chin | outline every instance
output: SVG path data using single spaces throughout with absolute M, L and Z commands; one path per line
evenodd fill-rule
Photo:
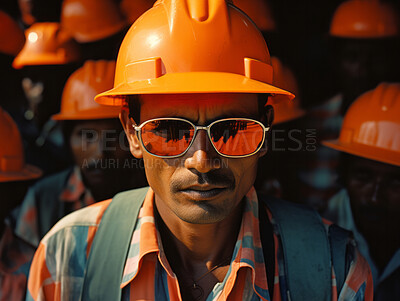
M 225 219 L 229 215 L 230 211 L 228 212 L 225 208 L 221 208 L 217 206 L 207 203 L 203 203 L 199 203 L 193 204 L 189 206 L 185 206 L 184 210 L 176 210 L 175 213 L 180 219 L 188 223 L 195 224 L 210 224 L 217 223 Z

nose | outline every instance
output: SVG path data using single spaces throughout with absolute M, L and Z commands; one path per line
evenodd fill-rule
M 207 134 L 205 130 L 199 130 L 191 146 L 186 155 L 185 164 L 186 169 L 194 169 L 201 173 L 205 173 L 209 172 L 214 169 L 219 169 L 221 166 L 221 158 L 212 146 Z
M 92 160 L 94 160 L 103 159 L 105 156 L 104 144 L 104 140 L 102 136 L 102 133 L 97 133 L 96 138 L 91 144 L 90 142 L 90 149 L 89 147 L 90 152 L 90 156 Z
M 371 198 L 371 202 L 375 204 L 378 203 L 380 198 L 381 198 L 382 186 L 382 178 L 380 177 L 378 177 L 375 182 L 374 184 L 373 191 Z

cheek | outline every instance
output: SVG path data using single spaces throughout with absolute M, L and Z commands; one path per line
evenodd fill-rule
M 84 157 L 83 152 L 83 148 L 84 148 L 82 140 L 80 138 L 72 136 L 70 140 L 70 144 L 71 150 L 75 159 L 75 162 L 79 165 L 81 165 Z
M 368 184 L 370 183 L 365 183 L 361 181 L 351 179 L 347 181 L 347 183 L 346 187 L 348 191 L 348 193 L 351 199 L 356 201 L 356 203 L 363 203 L 367 202 L 367 198 L 369 193 L 373 186 Z
M 165 195 L 169 186 L 170 180 L 175 169 L 167 164 L 163 159 L 152 156 L 144 152 L 143 156 L 143 160 L 145 168 L 146 177 L 149 184 L 155 192 L 159 195 Z
M 398 187 L 392 187 L 388 188 L 386 192 L 386 196 L 388 200 L 388 206 L 394 210 L 397 214 L 400 213 L 400 187 L 396 186 Z
M 98 144 L 96 143 L 90 143 L 85 140 L 86 139 L 82 139 L 79 137 L 71 137 L 70 142 L 71 150 L 75 159 L 75 163 L 79 166 L 85 165 L 89 162 L 85 162 L 88 160 L 94 159 L 95 155 L 97 151 Z
M 230 168 L 234 174 L 236 181 L 237 185 L 236 189 L 242 194 L 246 194 L 253 185 L 255 181 L 257 170 L 258 154 L 248 158 L 240 159 L 232 159 L 230 163 Z

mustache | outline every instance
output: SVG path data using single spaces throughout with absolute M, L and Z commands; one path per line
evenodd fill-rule
M 177 192 L 182 190 L 192 185 L 197 184 L 203 185 L 205 184 L 209 184 L 226 187 L 231 190 L 233 190 L 235 186 L 235 179 L 232 173 L 228 172 L 224 172 L 220 170 L 213 170 L 207 173 L 192 172 L 191 176 L 182 177 L 178 179 L 173 179 L 170 185 L 172 192 Z

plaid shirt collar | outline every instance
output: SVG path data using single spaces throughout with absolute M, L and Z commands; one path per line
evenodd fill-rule
M 60 195 L 60 202 L 66 202 L 73 203 L 75 202 L 84 201 L 85 206 L 92 204 L 95 202 L 93 197 L 90 191 L 84 185 L 82 177 L 81 172 L 78 166 L 75 166 L 71 174 L 70 175 L 65 187 Z
M 237 274 L 240 269 L 247 268 L 251 270 L 252 279 L 254 290 L 258 295 L 266 300 L 269 298 L 268 291 L 265 267 L 259 230 L 258 207 L 258 199 L 255 189 L 252 187 L 245 197 L 245 204 L 241 226 L 231 261 L 230 267 L 223 283 L 225 286 L 227 278 L 237 279 Z M 121 288 L 125 287 L 139 275 L 141 264 L 146 256 L 157 256 L 158 260 L 171 278 L 175 276 L 168 262 L 164 252 L 158 230 L 156 228 L 153 209 L 154 203 L 154 192 L 150 188 L 143 205 L 139 213 L 138 220 L 134 229 L 121 283 Z M 231 290 L 235 281 L 229 281 Z

